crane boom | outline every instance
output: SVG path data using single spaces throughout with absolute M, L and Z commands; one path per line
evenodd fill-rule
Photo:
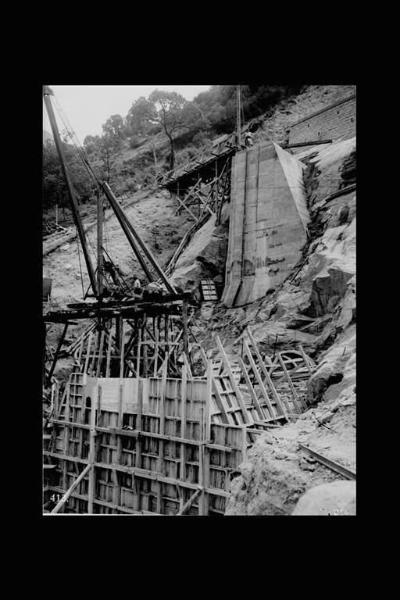
M 43 86 L 43 95 L 46 108 L 48 114 L 53 135 L 67 187 L 74 221 L 78 233 L 82 248 L 90 281 L 94 295 L 98 298 L 98 287 L 92 262 L 89 254 L 86 236 L 80 216 L 78 204 L 76 196 L 68 170 L 58 128 L 50 98 L 53 94 L 52 90 L 47 86 Z

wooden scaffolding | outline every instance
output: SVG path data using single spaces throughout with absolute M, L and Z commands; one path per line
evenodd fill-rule
M 161 335 L 170 331 L 160 314 L 153 314 L 149 323 L 142 315 L 125 336 L 123 321 L 118 334 L 97 329 L 93 322 L 70 348 L 76 360 L 75 367 L 63 392 L 55 385 L 48 431 L 44 437 L 45 483 L 44 506 L 51 506 L 50 513 L 64 512 L 80 514 L 223 515 L 232 477 L 237 474 L 239 464 L 245 460 L 247 451 L 261 433 L 270 427 L 277 427 L 306 408 L 304 396 L 296 385 L 299 381 L 304 383 L 315 369 L 315 363 L 301 349 L 278 353 L 274 358 L 263 356 L 251 332 L 247 329 L 241 355 L 228 355 L 219 337 L 215 336 L 216 354 L 211 361 L 203 348 L 189 337 L 183 326 L 174 328 L 174 337 Z M 191 355 L 200 354 L 203 367 L 199 376 L 193 376 Z
M 216 225 L 220 222 L 222 206 L 225 200 L 229 199 L 230 195 L 231 175 L 231 160 L 235 150 L 229 149 L 219 154 L 214 154 L 205 161 L 198 161 L 193 165 L 188 165 L 169 174 L 160 182 L 161 187 L 167 188 L 178 203 L 177 214 L 185 210 L 196 223 L 206 217 L 216 215 Z

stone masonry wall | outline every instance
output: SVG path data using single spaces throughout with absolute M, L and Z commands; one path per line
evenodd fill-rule
M 290 128 L 289 139 L 289 144 L 294 144 L 316 140 L 331 139 L 335 141 L 341 139 L 348 139 L 356 136 L 356 97 L 353 95 L 307 117 L 299 121 Z

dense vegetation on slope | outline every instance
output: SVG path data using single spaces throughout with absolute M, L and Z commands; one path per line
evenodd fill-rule
M 208 151 L 214 136 L 234 131 L 236 115 L 236 85 L 214 86 L 197 96 L 190 102 L 175 92 L 153 91 L 148 98 L 139 98 L 132 105 L 126 116 L 112 115 L 103 126 L 103 134 L 99 136 L 85 136 L 84 147 L 92 165 L 99 176 L 110 183 L 117 194 L 130 194 L 145 186 L 152 185 L 157 175 L 199 156 Z M 241 92 L 243 122 L 270 111 L 281 99 L 297 94 L 302 86 L 264 85 L 242 85 Z M 47 140 L 43 155 L 43 205 L 45 210 L 57 204 L 64 207 L 67 203 L 66 189 L 54 144 Z M 77 193 L 83 202 L 91 197 L 93 191 L 91 182 L 74 148 L 64 135 L 66 155 Z

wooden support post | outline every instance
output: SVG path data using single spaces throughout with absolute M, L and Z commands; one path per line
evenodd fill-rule
M 112 342 L 112 338 L 111 327 L 108 333 L 108 345 L 107 352 L 106 367 L 106 371 L 105 376 L 107 379 L 110 375 L 110 362 L 111 358 Z
M 198 472 L 198 481 L 201 488 L 201 496 L 199 500 L 198 507 L 198 515 L 204 516 L 205 493 L 204 492 L 204 440 L 205 436 L 204 429 L 204 406 L 201 406 L 199 410 L 200 412 L 200 444 L 198 448 L 198 461 L 199 465 Z
M 181 396 L 181 427 L 180 436 L 182 439 L 180 451 L 180 480 L 185 481 L 185 469 L 186 451 L 185 442 L 183 441 L 186 437 L 186 419 L 187 397 L 187 373 L 186 366 L 183 364 L 182 371 Z
M 94 375 L 95 373 L 96 359 L 96 354 L 98 351 L 99 343 L 100 339 L 100 332 L 98 329 L 95 333 L 94 338 L 94 344 L 92 356 L 89 362 L 88 370 L 88 374 L 90 375 Z
M 137 366 L 136 389 L 137 406 L 136 429 L 138 431 L 138 435 L 135 441 L 135 464 L 137 468 L 141 468 L 141 447 L 142 439 L 140 435 L 142 428 L 143 397 L 142 389 L 140 385 L 139 371 L 140 367 L 140 348 L 141 330 L 139 330 L 139 340 L 138 347 Z
M 183 299 L 182 308 L 182 314 L 183 336 L 183 349 L 184 353 L 188 356 L 189 352 L 188 341 L 188 324 L 187 305 L 187 301 Z
M 189 361 L 187 356 L 186 353 L 183 353 L 183 361 L 185 366 L 186 366 L 188 377 L 191 378 L 193 377 Z
M 138 337 L 137 349 L 136 366 L 136 377 L 138 378 L 140 377 L 140 373 L 141 353 L 141 348 L 142 332 L 142 328 L 139 328 Z
M 256 394 L 253 386 L 250 379 L 245 365 L 242 358 L 238 355 L 237 359 L 240 367 L 243 374 L 250 394 L 252 398 L 253 403 L 257 411 L 258 416 L 262 421 L 265 417 L 265 416 L 261 406 L 260 405 Z
M 100 375 L 101 371 L 101 367 L 103 355 L 103 349 L 105 333 L 103 329 L 101 332 L 99 350 L 98 363 L 97 361 L 96 377 L 98 378 Z
M 92 399 L 91 406 L 90 433 L 89 444 L 88 466 L 92 467 L 89 475 L 88 494 L 88 514 L 93 514 L 93 509 L 95 489 L 95 470 L 94 466 L 95 460 L 95 450 L 96 428 L 96 404 L 93 397 Z M 101 405 L 101 395 L 102 391 L 101 386 L 98 386 L 97 393 L 98 404 Z
M 278 353 L 278 359 L 284 373 L 290 389 L 293 399 L 293 403 L 295 407 L 296 411 L 301 412 L 302 408 L 302 406 L 300 401 L 298 397 L 289 374 L 286 368 L 286 366 L 282 358 L 281 353 Z
M 98 188 L 96 192 L 97 198 L 97 278 L 98 294 L 101 299 L 103 292 L 103 223 L 104 217 L 103 202 L 103 198 Z
M 118 409 L 118 428 L 122 430 L 123 422 L 122 424 L 123 418 L 123 385 L 124 384 L 120 383 L 119 388 Z
M 242 460 L 244 463 L 247 459 L 247 427 L 243 427 L 242 430 Z
M 157 325 L 155 333 L 154 352 L 154 359 L 153 372 L 153 376 L 156 377 L 158 360 L 158 354 L 159 334 L 159 326 L 158 328 L 159 323 L 157 323 Z
M 84 368 L 84 372 L 87 373 L 89 361 L 91 347 L 91 343 L 93 334 L 92 331 L 91 331 L 89 335 L 88 341 L 86 354 Z
M 69 324 L 68 320 L 65 324 L 63 331 L 59 340 L 58 344 L 49 373 L 47 379 L 47 385 L 50 385 L 51 380 L 56 364 L 58 357 L 59 352 L 63 343 Z
M 167 376 L 167 363 L 164 364 L 161 385 L 161 389 L 159 409 L 160 422 L 159 431 L 160 435 L 164 435 L 165 431 L 166 390 Z M 158 467 L 157 469 L 159 474 L 162 476 L 164 475 L 164 440 L 159 438 L 159 448 Z M 158 483 L 157 510 L 158 513 L 161 513 L 162 509 L 162 483 L 160 480 Z
M 120 352 L 120 362 L 119 377 L 121 378 L 123 377 L 124 359 L 124 321 L 122 317 L 120 319 L 120 338 L 119 342 Z
M 176 196 L 176 198 L 178 201 L 180 205 L 180 207 L 184 208 L 195 221 L 197 222 L 197 218 L 198 219 L 193 213 L 185 204 L 179 197 L 180 196 Z
M 81 473 L 75 480 L 68 490 L 63 496 L 56 506 L 51 512 L 51 514 L 55 514 L 59 512 L 61 508 L 63 508 L 68 499 L 72 493 L 79 484 L 92 468 L 92 464 L 88 464 Z
M 209 510 L 209 495 L 206 490 L 209 488 L 210 476 L 210 461 L 208 443 L 210 442 L 211 434 L 211 406 L 212 384 L 212 365 L 211 361 L 208 361 L 207 366 L 207 381 L 204 416 L 204 435 L 201 446 L 203 457 L 203 481 L 201 485 L 203 486 L 202 498 L 203 508 L 203 514 L 208 516 Z

